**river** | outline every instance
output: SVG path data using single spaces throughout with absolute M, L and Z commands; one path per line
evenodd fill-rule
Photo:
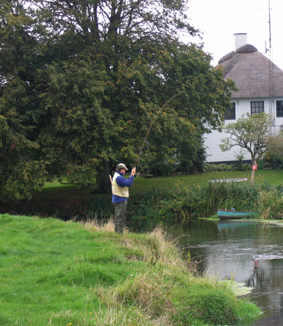
M 233 279 L 237 282 L 243 283 L 252 288 L 249 298 L 261 307 L 264 313 L 261 320 L 252 325 L 261 326 L 283 325 L 283 227 L 275 224 L 247 221 L 228 221 L 230 222 L 219 221 L 198 220 L 192 222 L 187 226 L 179 226 L 167 228 L 169 235 L 177 241 L 178 245 L 183 249 L 185 256 L 188 251 L 191 257 L 191 260 L 197 262 L 199 271 L 204 275 L 212 275 L 220 279 Z

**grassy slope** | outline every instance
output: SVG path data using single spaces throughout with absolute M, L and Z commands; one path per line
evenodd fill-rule
M 11 326 L 67 326 L 145 325 L 191 325 L 200 326 L 231 322 L 259 313 L 258 309 L 252 304 L 237 299 L 232 293 L 229 285 L 201 278 L 195 278 L 180 258 L 174 246 L 164 241 L 164 237 L 160 229 L 150 235 L 127 234 L 123 236 L 94 226 L 51 219 L 40 219 L 35 217 L 13 216 L 5 214 L 0 216 L 0 250 L 1 254 L 0 267 L 0 325 Z

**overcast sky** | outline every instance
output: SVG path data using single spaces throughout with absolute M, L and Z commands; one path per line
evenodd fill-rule
M 216 65 L 219 59 L 230 52 L 234 50 L 234 33 L 247 33 L 247 42 L 255 46 L 258 50 L 272 60 L 277 66 L 283 70 L 283 28 L 282 24 L 283 10 L 283 0 L 270 0 L 271 28 L 271 39 L 272 51 L 265 53 L 265 43 L 269 49 L 269 0 L 188 0 L 190 8 L 188 14 L 191 24 L 203 32 L 203 38 L 199 43 L 203 42 L 205 51 L 210 53 L 213 57 L 213 65 Z

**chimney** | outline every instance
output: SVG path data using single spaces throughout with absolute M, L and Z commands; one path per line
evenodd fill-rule
M 237 49 L 247 44 L 247 33 L 236 33 L 234 34 L 235 40 L 235 51 L 236 53 Z

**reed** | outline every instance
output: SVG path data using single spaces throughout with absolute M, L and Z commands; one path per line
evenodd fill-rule
M 185 223 L 192 219 L 205 217 L 208 218 L 216 215 L 218 209 L 231 209 L 232 207 L 240 211 L 246 210 L 259 212 L 259 218 L 267 218 L 271 219 L 283 214 L 283 186 L 273 186 L 266 184 L 252 186 L 246 183 L 210 183 L 202 186 L 200 185 L 184 188 L 172 189 L 155 189 L 144 195 L 140 195 L 132 200 L 129 206 L 130 216 L 133 220 L 138 220 L 141 216 L 149 218 L 157 223 L 161 221 Z

